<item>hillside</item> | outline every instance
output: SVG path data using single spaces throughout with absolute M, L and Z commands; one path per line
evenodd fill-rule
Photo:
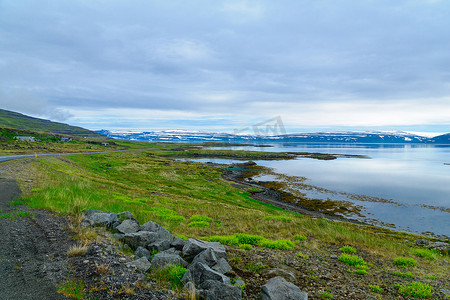
M 44 133 L 48 133 L 64 135 L 68 135 L 78 137 L 100 138 L 104 138 L 105 136 L 90 130 L 83 128 L 66 124 L 55 122 L 48 120 L 27 116 L 19 113 L 6 110 L 0 109 L 0 127 L 14 129 L 27 130 L 35 132 Z
M 430 142 L 434 143 L 443 144 L 450 144 L 450 133 L 448 133 L 446 134 L 437 136 L 430 139 Z

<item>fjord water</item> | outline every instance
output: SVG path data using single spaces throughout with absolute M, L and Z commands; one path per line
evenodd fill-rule
M 326 161 L 307 158 L 299 158 L 295 160 L 269 161 L 256 161 L 260 165 L 273 168 L 275 172 L 292 176 L 301 176 L 307 178 L 306 183 L 315 186 L 342 193 L 349 193 L 382 198 L 389 201 L 363 201 L 345 198 L 340 194 L 323 193 L 316 191 L 304 191 L 309 198 L 340 200 L 347 200 L 364 207 L 362 213 L 366 216 L 365 221 L 372 220 L 374 224 L 393 224 L 397 229 L 420 233 L 429 232 L 439 235 L 450 236 L 450 164 L 450 146 L 440 145 L 405 144 L 285 144 L 279 143 L 269 147 L 232 147 L 228 149 L 283 152 L 312 152 L 338 154 L 365 155 L 371 159 L 367 159 L 352 157 L 341 157 L 335 160 Z M 263 176 L 259 180 L 269 180 Z

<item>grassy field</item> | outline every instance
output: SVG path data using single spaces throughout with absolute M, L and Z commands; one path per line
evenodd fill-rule
M 198 163 L 175 161 L 159 156 L 165 154 L 160 150 L 111 153 L 49 158 L 41 159 L 33 165 L 34 172 L 40 176 L 42 184 L 25 197 L 33 207 L 48 208 L 67 214 L 72 214 L 89 209 L 97 209 L 115 212 L 130 211 L 142 222 L 153 220 L 170 229 L 173 233 L 190 237 L 202 237 L 214 235 L 232 235 L 238 233 L 251 233 L 273 239 L 294 239 L 295 234 L 302 234 L 320 242 L 353 245 L 390 256 L 410 251 L 404 244 L 397 243 L 408 235 L 399 233 L 387 237 L 373 232 L 381 232 L 385 230 L 347 223 L 340 223 L 327 220 L 307 217 L 258 202 L 250 197 L 250 191 L 238 190 L 222 179 L 220 170 Z M 193 215 L 199 215 L 212 218 L 207 227 L 188 226 Z
M 342 282 L 351 282 L 361 288 L 369 284 L 373 286 L 381 285 L 387 294 L 398 295 L 398 289 L 395 282 L 406 278 L 398 272 L 408 271 L 414 273 L 414 280 L 420 279 L 438 287 L 449 274 L 443 260 L 449 256 L 433 252 L 418 252 L 413 243 L 419 236 L 373 227 L 304 216 L 256 201 L 250 197 L 256 189 L 242 190 L 233 187 L 231 183 L 223 179 L 220 169 L 198 163 L 175 160 L 165 157 L 169 153 L 171 157 L 182 151 L 184 157 L 186 151 L 177 144 L 153 144 L 118 142 L 118 146 L 140 148 L 131 151 L 52 157 L 33 159 L 23 174 L 18 174 L 18 178 L 33 178 L 33 189 L 26 191 L 22 200 L 36 208 L 47 208 L 73 217 L 88 209 L 96 209 L 115 212 L 130 211 L 142 223 L 152 220 L 167 228 L 175 235 L 185 238 L 192 237 L 221 242 L 236 249 L 230 251 L 230 262 L 234 268 L 242 271 L 246 280 L 268 268 L 266 258 L 275 263 L 293 261 L 301 266 L 309 277 L 305 286 L 318 286 L 315 296 L 319 297 L 321 290 L 320 282 L 313 273 L 317 264 L 330 271 L 329 253 L 338 249 L 358 250 L 358 255 L 362 255 L 364 263 L 353 265 L 348 263 L 357 256 L 350 254 L 340 257 L 338 273 Z M 396 262 L 399 258 L 416 259 L 417 265 L 400 266 Z M 222 150 L 199 150 L 189 149 L 191 155 L 197 151 L 202 155 L 211 155 Z M 364 276 L 364 280 L 354 281 L 351 276 Z M 236 156 L 245 157 L 252 154 L 237 152 Z M 335 291 L 339 290 L 340 283 L 336 281 Z M 250 284 L 246 292 L 252 292 Z

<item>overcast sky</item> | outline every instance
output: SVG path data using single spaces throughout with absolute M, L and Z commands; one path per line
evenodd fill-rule
M 384 129 L 442 132 L 450 132 L 450 3 L 445 0 L 380 0 L 372 1 L 356 0 L 198 1 L 102 0 L 54 1 L 0 0 L 0 107 L 31 115 L 82 126 L 91 129 L 194 129 L 208 131 L 232 131 L 280 116 L 288 132 L 332 130 Z

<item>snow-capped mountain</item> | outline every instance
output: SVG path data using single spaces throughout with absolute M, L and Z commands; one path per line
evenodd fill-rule
M 276 135 L 250 135 L 194 131 L 180 130 L 150 131 L 117 131 L 99 130 L 98 133 L 103 134 L 116 139 L 140 141 L 153 142 L 230 142 L 241 143 L 284 143 L 288 142 L 321 143 L 450 143 L 446 134 L 440 137 L 430 138 L 411 133 L 396 131 L 382 131 L 340 132 L 329 132 L 307 133 Z

